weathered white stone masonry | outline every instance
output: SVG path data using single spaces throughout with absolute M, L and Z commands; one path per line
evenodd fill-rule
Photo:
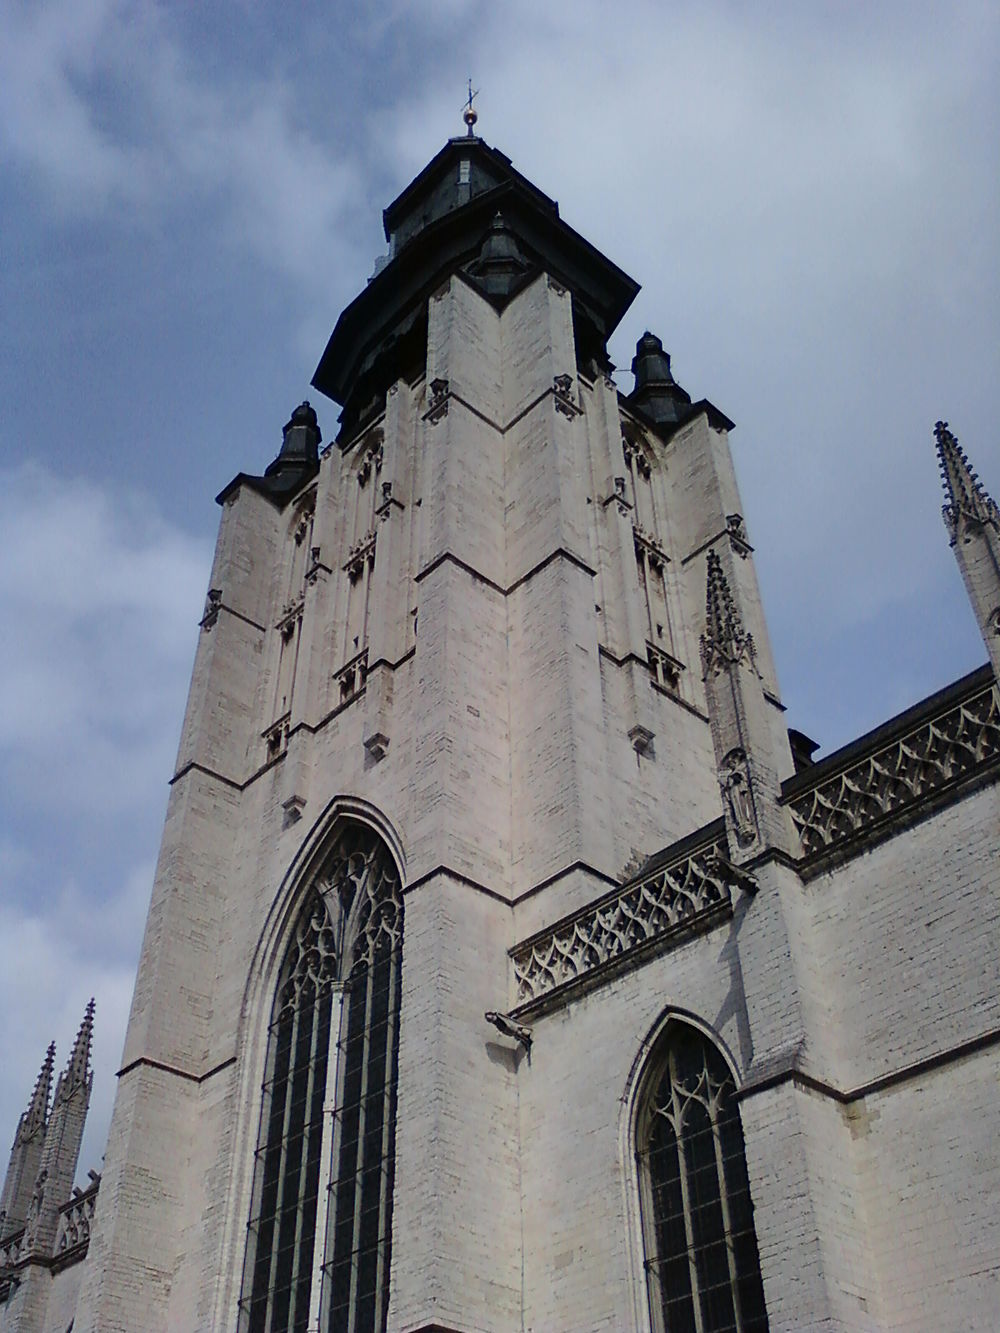
M 993 1329 L 1000 1315 L 997 1142 L 1000 707 L 997 697 L 1000 519 L 944 425 L 938 431 L 958 556 L 992 656 L 990 665 L 815 766 L 800 736 L 793 761 L 722 412 L 679 388 L 657 337 L 639 340 L 631 396 L 615 389 L 605 343 L 638 287 L 562 221 L 556 206 L 478 138 L 453 139 L 385 213 L 392 257 L 339 319 L 313 383 L 343 407 L 339 437 L 325 446 L 309 403 L 292 413 L 278 456 L 262 476 L 239 474 L 221 494 L 222 518 L 132 1008 L 107 1156 L 79 1298 L 51 1293 L 29 1312 L 18 1287 L 0 1309 L 0 1329 L 92 1331 L 370 1328 L 449 1333 L 624 1329 Z M 397 869 L 402 903 L 397 1046 L 387 1048 L 376 1248 L 364 1249 L 361 1214 L 344 1213 L 337 1155 L 348 1131 L 349 1006 L 362 974 L 344 964 L 354 900 L 330 869 L 349 828 Z M 269 1139 L 280 1080 L 279 1001 L 296 930 L 317 890 L 346 933 L 315 966 L 333 1021 L 330 1047 L 304 1063 L 315 1108 L 318 1206 L 300 1179 L 291 1131 Z M 282 1143 L 275 1217 L 296 1217 L 295 1283 L 282 1285 L 282 1244 L 266 1268 L 268 1175 Z M 680 1251 L 668 1249 L 666 1159 L 678 1161 Z M 349 1291 L 337 1274 L 340 1216 L 356 1227 Z M 710 1164 L 697 1170 L 692 1126 L 704 1115 Z M 377 1267 L 371 1316 L 362 1313 L 367 1254 Z M 697 1057 L 704 1070 L 693 1083 L 680 1065 Z

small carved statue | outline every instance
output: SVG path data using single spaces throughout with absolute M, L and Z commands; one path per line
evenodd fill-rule
M 724 768 L 730 770 L 724 780 L 724 791 L 732 823 L 740 846 L 745 847 L 752 845 L 757 839 L 756 821 L 745 755 L 742 750 L 733 750 L 724 761 Z

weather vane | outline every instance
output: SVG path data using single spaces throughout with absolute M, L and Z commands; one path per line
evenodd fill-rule
M 478 119 L 478 115 L 473 105 L 474 99 L 479 93 L 479 90 L 473 90 L 471 76 L 468 81 L 468 95 L 466 103 L 463 104 L 463 118 L 467 127 L 467 131 L 468 137 L 474 137 L 474 127 Z

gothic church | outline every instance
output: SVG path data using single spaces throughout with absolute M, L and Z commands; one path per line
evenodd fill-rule
M 473 132 L 449 142 L 383 214 L 390 255 L 335 324 L 312 385 L 341 408 L 337 438 L 325 444 L 313 406 L 295 408 L 274 461 L 221 491 L 221 525 L 135 989 L 103 1175 L 72 1191 L 88 1094 L 91 1008 L 55 1092 L 51 1050 L 16 1136 L 0 1204 L 1 1333 L 478 1333 L 993 1330 L 1000 1326 L 1000 990 L 996 960 L 1000 911 L 1000 516 L 944 422 L 937 425 L 947 531 L 988 648 L 986 665 L 821 761 L 785 720 L 722 410 L 680 388 L 659 339 L 647 332 L 636 347 L 633 391 L 618 392 L 605 349 L 638 285 L 562 220 L 557 205 Z

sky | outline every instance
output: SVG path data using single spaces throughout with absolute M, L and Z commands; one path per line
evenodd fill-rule
M 0 1085 L 0 1153 L 10 1141 L 50 1039 L 64 1064 L 88 997 L 97 997 L 94 1097 L 80 1168 L 99 1167 L 218 519 L 214 496 L 238 471 L 260 472 L 276 452 L 291 408 L 310 396 L 327 440 L 335 435 L 337 408 L 308 387 L 331 327 L 385 250 L 380 212 L 461 125 L 467 76 L 478 86 L 479 134 L 560 204 L 562 217 L 643 285 L 609 348 L 624 392 L 635 342 L 647 327 L 664 339 L 677 380 L 696 398 L 708 397 L 737 424 L 731 440 L 789 722 L 832 750 L 987 659 L 942 526 L 932 425 L 946 418 L 994 495 L 1000 496 L 997 369 L 1000 338 L 1000 5 L 993 3 L 618 2 L 613 12 L 591 0 L 326 3 L 151 4 L 148 0 L 6 0 L 0 15 L 0 603 Z

